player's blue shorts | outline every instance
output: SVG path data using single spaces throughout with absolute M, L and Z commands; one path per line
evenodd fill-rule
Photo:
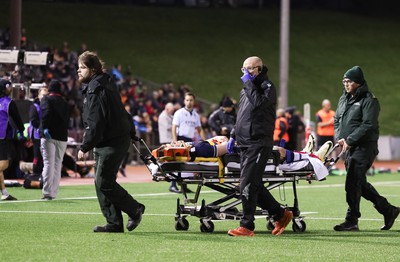
M 217 155 L 217 149 L 215 145 L 211 145 L 208 141 L 197 141 L 192 143 L 192 147 L 190 150 L 190 154 L 198 157 L 216 157 Z

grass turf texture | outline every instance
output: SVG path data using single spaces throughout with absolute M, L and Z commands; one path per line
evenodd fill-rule
M 131 65 L 134 75 L 160 83 L 170 80 L 177 84 L 184 82 L 190 85 L 198 96 L 217 103 L 224 93 L 238 98 L 241 87 L 240 76 L 240 68 L 244 59 L 251 55 L 259 55 L 269 67 L 271 80 L 279 87 L 279 39 L 280 15 L 277 9 L 178 8 L 75 4 L 69 4 L 46 1 L 42 2 L 30 1 L 22 1 L 22 26 L 26 28 L 28 39 L 52 46 L 61 48 L 63 41 L 68 41 L 72 50 L 78 50 L 79 45 L 83 42 L 87 43 L 90 50 L 98 51 L 109 67 L 117 63 L 122 64 L 124 70 Z M 371 90 L 380 100 L 382 107 L 380 117 L 381 135 L 400 135 L 400 121 L 393 121 L 397 116 L 400 93 L 394 88 L 400 81 L 400 65 L 397 58 L 400 51 L 400 19 L 393 17 L 375 17 L 315 10 L 311 11 L 292 10 L 290 21 L 290 44 L 289 105 L 294 105 L 302 111 L 303 104 L 310 102 L 312 114 L 319 109 L 323 99 L 330 98 L 334 109 L 342 90 L 342 76 L 346 70 L 357 64 L 362 67 Z M 6 28 L 10 13 L 6 12 L 0 22 L 0 27 Z M 9 10 L 9 1 L 5 1 L 3 10 Z
M 238 221 L 215 221 L 215 231 L 211 233 L 201 233 L 199 219 L 195 217 L 188 217 L 189 231 L 176 231 L 174 227 L 177 194 L 167 192 L 168 183 L 163 182 L 159 183 L 127 184 L 123 185 L 136 199 L 146 205 L 146 212 L 140 225 L 135 231 L 118 234 L 92 233 L 93 226 L 105 224 L 99 209 L 93 186 L 62 186 L 58 199 L 51 201 L 40 201 L 41 194 L 40 190 L 28 190 L 21 188 L 9 188 L 10 193 L 16 196 L 22 202 L 0 202 L 2 242 L 1 261 L 189 261 L 263 261 L 267 260 L 282 261 L 296 260 L 303 261 L 397 261 L 397 256 L 400 222 L 396 222 L 390 231 L 380 231 L 384 218 L 376 212 L 371 203 L 362 200 L 361 205 L 362 217 L 359 223 L 361 232 L 336 232 L 332 229 L 334 225 L 342 222 L 346 211 L 344 191 L 344 176 L 331 176 L 325 181 L 308 184 L 302 180 L 298 186 L 300 209 L 305 215 L 306 231 L 302 233 L 294 233 L 291 229 L 291 223 L 281 236 L 276 237 L 266 230 L 266 219 L 262 217 L 256 220 L 256 236 L 252 238 L 229 237 L 227 231 L 238 226 Z M 400 185 L 400 174 L 378 174 L 367 179 L 394 205 L 400 205 L 398 189 Z M 287 183 L 285 194 L 286 201 L 282 200 L 284 193 L 277 189 L 271 190 L 281 203 L 293 204 L 291 184 Z M 205 187 L 200 199 L 205 198 L 207 204 L 221 195 Z

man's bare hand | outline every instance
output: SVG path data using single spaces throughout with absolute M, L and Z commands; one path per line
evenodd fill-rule
M 78 155 L 79 156 L 77 156 L 79 161 L 83 161 L 86 160 L 86 154 L 80 150 L 79 149 Z
M 342 148 L 342 152 L 345 152 L 347 151 L 352 147 L 350 146 L 346 143 L 346 140 L 342 138 L 343 139 L 338 140 L 338 142 L 337 142 Z

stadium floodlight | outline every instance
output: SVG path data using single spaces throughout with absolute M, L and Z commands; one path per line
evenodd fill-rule
M 0 63 L 9 63 L 16 64 L 18 63 L 19 53 L 21 51 L 17 50 L 0 50 Z
M 24 62 L 24 64 L 29 65 L 47 65 L 48 57 L 48 52 L 39 52 L 25 51 Z

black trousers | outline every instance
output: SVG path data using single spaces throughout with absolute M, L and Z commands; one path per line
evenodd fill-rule
M 33 162 L 33 173 L 37 175 L 41 175 L 43 170 L 43 160 L 40 148 L 40 139 L 32 139 L 33 143 L 33 157 L 34 155 Z
M 382 197 L 372 185 L 368 183 L 366 175 L 369 169 L 372 165 L 378 152 L 377 143 L 371 143 L 361 146 L 357 146 L 350 149 L 346 156 L 345 163 L 346 170 L 347 172 L 345 185 L 346 199 L 348 206 L 346 217 L 346 221 L 358 223 L 358 218 L 361 217 L 360 208 L 360 203 L 361 197 L 372 202 L 379 213 L 384 214 L 388 211 L 391 206 L 386 198 Z
M 241 148 L 240 154 L 241 160 L 240 191 L 243 209 L 243 216 L 240 222 L 240 226 L 244 227 L 253 231 L 255 227 L 254 220 L 255 220 L 254 216 L 257 205 L 268 212 L 272 216 L 281 217 L 283 214 L 283 210 L 280 205 L 271 194 L 263 185 L 262 178 L 268 158 L 271 155 L 272 147 L 265 147 L 257 145 L 255 145 L 245 148 Z
M 94 149 L 95 168 L 95 187 L 97 196 L 101 210 L 108 224 L 116 225 L 120 226 L 123 225 L 123 219 L 121 211 L 127 214 L 131 217 L 135 216 L 139 204 L 127 191 L 116 182 L 118 170 L 122 160 L 130 146 L 130 138 L 128 135 L 117 139 L 111 143 L 113 145 Z

